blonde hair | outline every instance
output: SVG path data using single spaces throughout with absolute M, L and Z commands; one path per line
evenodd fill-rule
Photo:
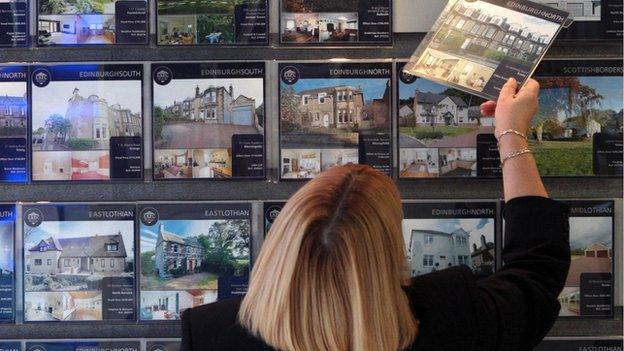
M 406 349 L 416 338 L 418 327 L 402 285 L 407 283 L 405 254 L 401 228 L 402 208 L 398 191 L 390 178 L 367 166 L 349 165 L 328 170 L 306 184 L 288 201 L 269 232 L 253 269 L 250 285 L 239 312 L 239 322 L 253 334 L 278 350 L 299 351 L 327 350 L 336 351 L 392 351 Z

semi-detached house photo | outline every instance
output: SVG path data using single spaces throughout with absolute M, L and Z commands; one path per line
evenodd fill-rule
M 0 91 L 2 91 L 0 98 L 0 138 L 11 137 L 25 137 L 27 132 L 27 116 L 28 104 L 27 99 L 26 84 L 22 82 L 0 82 Z

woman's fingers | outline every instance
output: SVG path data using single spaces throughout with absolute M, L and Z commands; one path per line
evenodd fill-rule
M 496 108 L 496 104 L 497 105 L 495 101 L 488 101 L 480 105 L 480 111 L 482 116 L 489 117 L 494 116 Z

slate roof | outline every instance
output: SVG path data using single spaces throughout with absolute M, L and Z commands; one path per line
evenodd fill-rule
M 457 96 L 449 96 L 441 94 L 438 94 L 430 92 L 423 92 L 417 91 L 416 95 L 417 103 L 437 104 L 443 100 L 448 97 L 459 107 L 468 107 L 468 104 L 461 98 Z
M 413 231 L 417 231 L 421 233 L 436 235 L 451 236 L 459 234 L 462 234 L 467 235 L 468 233 L 464 230 L 461 228 L 450 233 L 438 231 L 431 230 L 427 230 L 413 229 Z
M 176 243 L 189 246 L 202 247 L 199 243 L 196 238 L 184 238 L 180 236 L 167 231 L 163 228 L 159 231 L 164 241 Z
M 121 233 L 111 235 L 98 235 L 87 237 L 81 237 L 57 239 L 53 237 L 41 241 L 28 251 L 32 252 L 39 252 L 41 247 L 45 247 L 45 251 L 61 251 L 60 257 L 127 257 L 127 254 Z M 106 245 L 110 243 L 113 244 L 118 244 L 118 251 L 106 251 Z

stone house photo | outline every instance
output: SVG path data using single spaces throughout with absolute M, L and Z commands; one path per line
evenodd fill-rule
M 195 237 L 183 237 L 165 230 L 165 223 L 160 223 L 155 251 L 156 270 L 158 275 L 162 278 L 171 278 L 173 270 L 178 270 L 182 267 L 186 274 L 191 274 L 201 270 L 201 266 L 204 254 L 204 250 Z
M 5 137 L 18 137 L 26 135 L 27 121 L 27 113 L 28 109 L 27 96 L 25 90 L 26 87 L 15 87 L 19 90 L 24 90 L 24 93 L 19 95 L 15 94 L 8 95 L 8 92 L 15 90 L 10 88 L 15 84 L 11 83 L 0 83 L 0 91 L 5 91 L 0 97 L 0 138 Z

